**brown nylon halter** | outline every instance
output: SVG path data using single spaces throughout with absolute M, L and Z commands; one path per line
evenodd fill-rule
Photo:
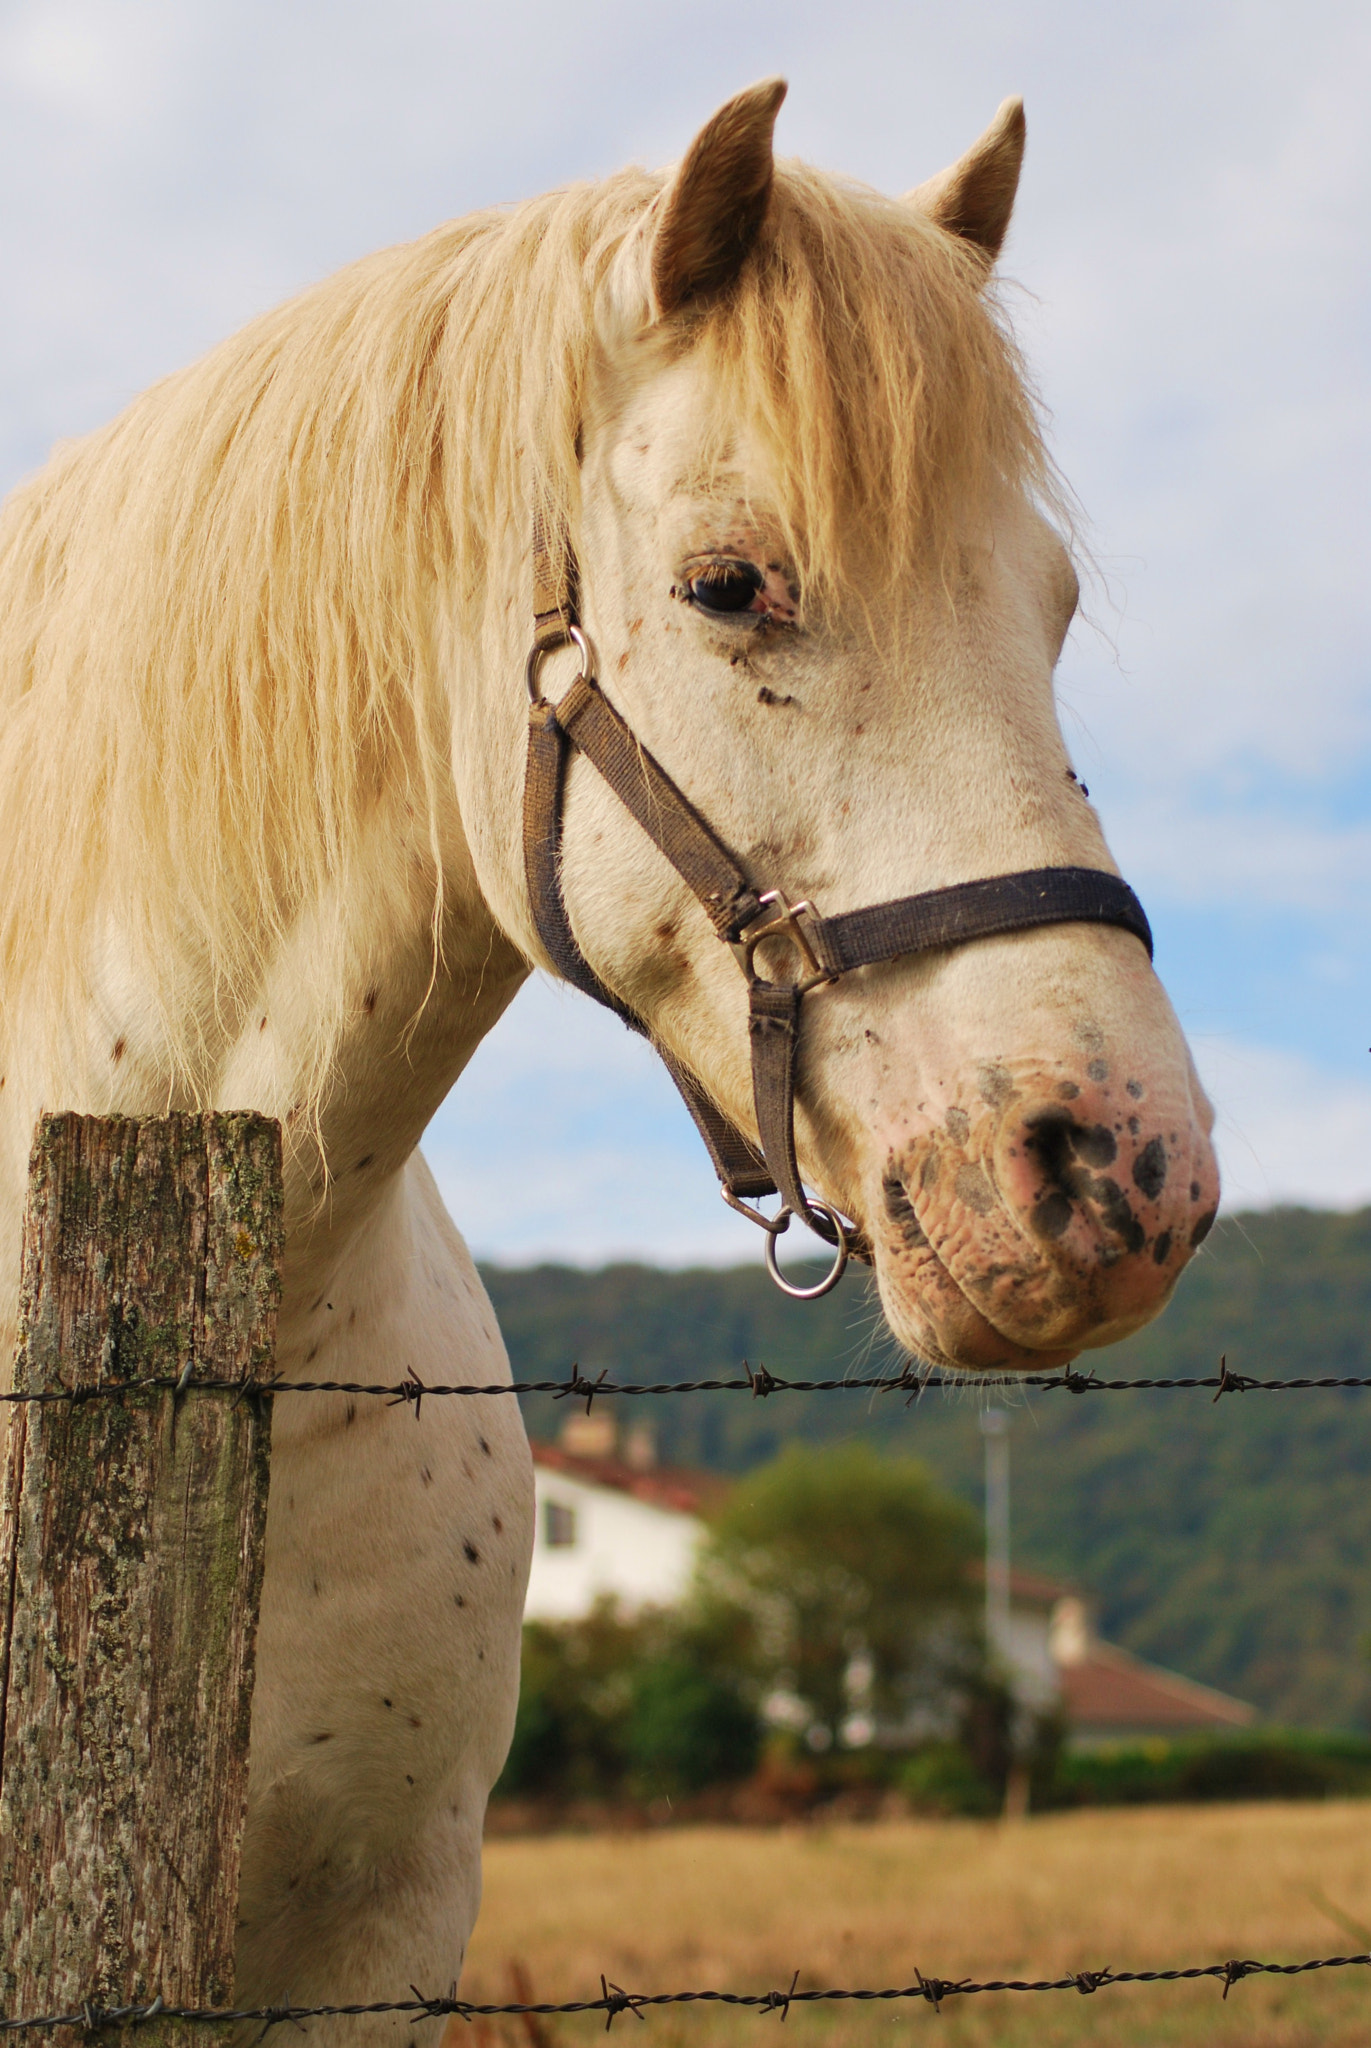
M 794 1132 L 795 1073 L 802 1001 L 811 991 L 857 969 L 923 951 L 1062 922 L 1102 922 L 1130 931 L 1152 952 L 1151 928 L 1135 894 L 1121 879 L 1104 871 L 1069 867 L 1022 871 L 934 890 L 825 918 L 806 903 L 788 904 L 780 890 L 757 894 L 734 857 L 603 695 L 593 674 L 591 645 L 580 627 L 576 561 L 569 543 L 538 520 L 534 532 L 535 636 L 526 671 L 530 702 L 523 826 L 525 876 L 538 935 L 557 973 L 647 1036 L 649 1027 L 596 975 L 572 932 L 561 885 L 561 837 L 566 775 L 572 749 L 588 759 L 699 900 L 720 938 L 731 946 L 748 983 L 753 1096 L 761 1150 L 717 1107 L 694 1075 L 657 1047 L 710 1153 L 726 1200 L 767 1232 L 767 1269 L 786 1292 L 810 1299 L 836 1285 L 849 1255 L 870 1260 L 870 1246 L 861 1232 L 829 1205 L 805 1195 L 796 1158 Z M 837 1250 L 832 1270 L 817 1287 L 798 1289 L 779 1275 L 774 1246 L 794 1214 Z M 544 654 L 573 643 L 581 653 L 581 673 L 556 704 L 542 698 L 537 677 Z M 757 972 L 755 950 L 766 938 L 788 941 L 797 965 L 794 980 L 773 983 Z M 751 1205 L 756 1198 L 779 1192 L 784 1207 L 771 1219 Z

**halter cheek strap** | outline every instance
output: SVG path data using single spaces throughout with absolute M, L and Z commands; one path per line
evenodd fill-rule
M 1022 871 L 934 890 L 823 918 L 804 902 L 790 905 L 779 890 L 758 895 L 728 849 L 607 700 L 594 677 L 591 647 L 579 624 L 574 561 L 569 548 L 550 546 L 542 521 L 534 527 L 535 636 L 526 671 L 530 702 L 523 827 L 525 876 L 536 929 L 556 972 L 646 1036 L 649 1028 L 595 973 L 572 932 L 561 884 L 561 842 L 567 765 L 573 748 L 594 767 L 699 900 L 720 939 L 732 946 L 747 980 L 753 1095 L 760 1150 L 724 1115 L 691 1072 L 657 1047 L 711 1155 L 726 1200 L 767 1231 L 767 1267 L 784 1290 L 809 1299 L 836 1284 L 849 1255 L 869 1260 L 870 1248 L 862 1233 L 828 1205 L 805 1194 L 795 1154 L 794 1106 L 801 1006 L 808 993 L 862 967 L 982 938 L 1065 922 L 1104 923 L 1130 931 L 1152 953 L 1151 927 L 1133 890 L 1107 871 L 1069 867 Z M 797 1289 L 781 1278 L 774 1242 L 796 1215 L 837 1251 L 832 1271 L 817 1288 Z M 571 643 L 581 651 L 581 673 L 555 705 L 540 694 L 539 673 L 544 654 Z M 792 952 L 794 977 L 775 983 L 758 973 L 754 954 L 764 941 L 785 942 Z M 777 1192 L 784 1207 L 768 1219 L 749 1204 Z

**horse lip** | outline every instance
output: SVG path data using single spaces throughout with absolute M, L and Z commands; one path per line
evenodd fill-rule
M 911 1200 L 910 1207 L 922 1233 L 924 1249 L 970 1311 L 1015 1357 L 989 1365 L 975 1364 L 959 1359 L 938 1343 L 925 1343 L 919 1352 L 931 1366 L 973 1378 L 985 1378 L 1000 1372 L 1053 1371 L 1070 1364 L 1085 1346 L 1081 1345 L 1036 1348 L 1008 1335 L 967 1292 L 942 1256 L 935 1242 L 923 1227 Z M 926 1326 L 935 1331 L 939 1320 L 931 1305 L 915 1296 L 915 1300 Z

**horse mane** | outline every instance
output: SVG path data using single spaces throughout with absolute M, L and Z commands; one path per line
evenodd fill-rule
M 579 428 L 596 353 L 596 299 L 612 258 L 662 185 L 660 177 L 634 171 L 470 218 L 343 269 L 146 392 L 108 427 L 59 449 L 0 516 L 0 966 L 5 1011 L 75 1019 L 89 1002 L 91 961 L 118 943 L 178 1099 L 198 1100 L 285 936 L 307 908 L 318 924 L 308 969 L 315 1012 L 304 1090 L 317 1108 L 355 989 L 346 908 L 361 890 L 374 902 L 413 900 L 417 856 L 439 946 L 442 842 L 453 817 L 451 647 L 473 644 L 527 587 L 530 505 L 541 488 L 576 521 Z M 717 393 L 717 430 L 701 462 L 723 467 L 740 429 L 765 461 L 768 494 L 814 604 L 838 603 L 860 581 L 867 596 L 964 530 L 965 511 L 1005 485 L 1051 493 L 1033 405 L 977 255 L 909 207 L 796 165 L 780 166 L 762 239 L 723 299 L 673 322 L 660 345 L 703 352 Z M 418 821 L 408 832 L 374 829 L 383 815 Z

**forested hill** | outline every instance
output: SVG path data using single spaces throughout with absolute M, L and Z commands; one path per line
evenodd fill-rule
M 1272 1719 L 1312 1726 L 1371 1725 L 1371 1388 L 1365 1391 L 1234 1395 L 1215 1404 L 1207 1394 L 1020 1394 L 1012 1435 L 1015 1562 L 1077 1579 L 1098 1596 L 1104 1632 L 1138 1652 L 1256 1702 Z M 667 1272 L 626 1264 L 590 1272 L 557 1267 L 484 1270 L 518 1377 L 557 1377 L 571 1365 L 642 1381 L 732 1374 L 744 1358 L 796 1377 L 840 1377 L 892 1359 L 861 1269 L 820 1303 L 789 1303 L 766 1279 L 756 1268 Z M 1256 1375 L 1371 1374 L 1371 1209 L 1350 1215 L 1284 1209 L 1221 1222 L 1158 1322 L 1125 1344 L 1081 1361 L 1112 1377 L 1210 1374 L 1224 1353 L 1232 1370 Z M 634 1402 L 633 1417 L 652 1416 L 663 1460 L 738 1472 L 767 1457 L 791 1434 L 816 1442 L 859 1432 L 924 1459 L 948 1484 L 979 1505 L 981 1447 L 974 1394 L 928 1394 L 913 1408 L 897 1396 L 715 1394 Z M 531 1433 L 552 1436 L 563 1414 L 549 1401 L 525 1402 Z

